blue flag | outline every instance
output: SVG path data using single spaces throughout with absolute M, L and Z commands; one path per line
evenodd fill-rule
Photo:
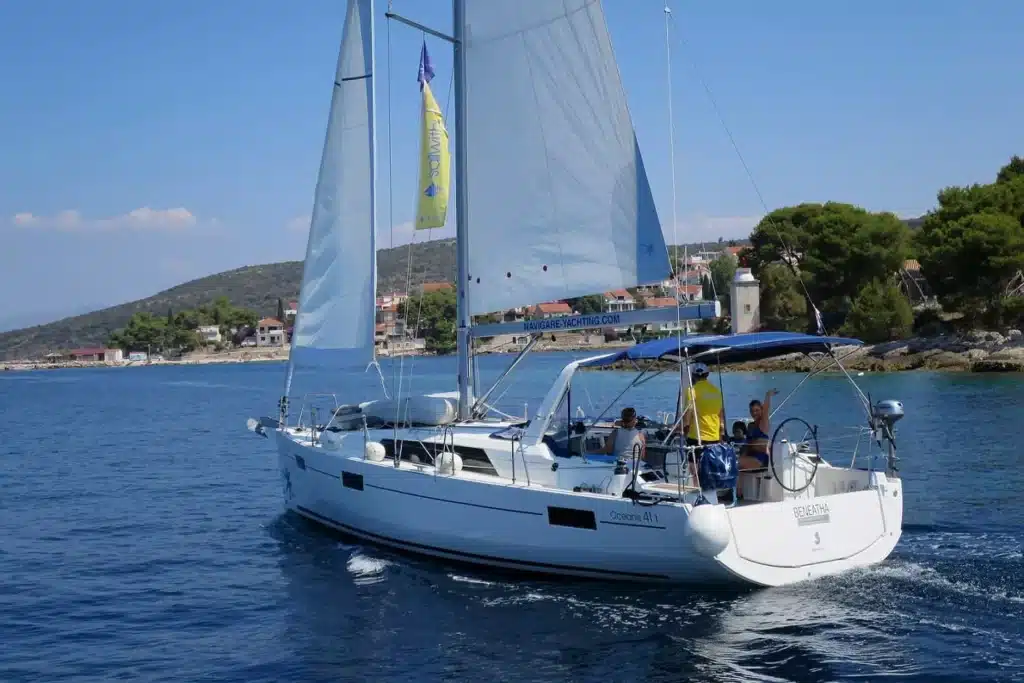
M 421 50 L 420 60 L 417 79 L 420 85 L 421 91 L 425 83 L 429 83 L 435 74 L 427 49 L 426 44 L 424 39 Z

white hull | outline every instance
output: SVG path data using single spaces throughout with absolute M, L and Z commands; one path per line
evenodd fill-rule
M 819 470 L 817 494 L 806 492 L 800 497 L 733 507 L 713 506 L 728 519 L 728 545 L 712 556 L 701 554 L 691 540 L 690 517 L 694 509 L 689 503 L 665 502 L 650 506 L 606 494 L 552 488 L 550 458 L 544 468 L 531 457 L 532 484 L 527 484 L 522 469 L 515 483 L 505 476 L 488 476 L 462 471 L 455 475 L 439 473 L 433 466 L 364 459 L 364 432 L 349 432 L 340 443 L 327 448 L 289 430 L 276 430 L 276 438 L 287 507 L 309 519 L 373 543 L 445 559 L 548 574 L 641 581 L 776 586 L 834 574 L 884 561 L 900 538 L 902 522 L 902 482 L 862 470 Z M 576 519 L 562 520 L 549 519 L 551 507 L 580 511 Z M 370 440 L 393 438 L 393 430 L 368 433 Z M 854 491 L 825 495 L 822 486 L 844 491 Z M 487 451 L 496 468 L 498 453 Z M 506 451 L 504 466 L 510 465 L 510 450 Z M 460 444 L 467 434 L 460 429 Z M 488 439 L 484 431 L 476 439 Z

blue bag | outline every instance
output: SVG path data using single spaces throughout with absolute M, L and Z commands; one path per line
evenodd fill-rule
M 738 457 L 732 444 L 720 442 L 705 446 L 699 461 L 698 475 L 701 489 L 705 491 L 709 490 L 730 489 L 735 487 L 738 474 Z

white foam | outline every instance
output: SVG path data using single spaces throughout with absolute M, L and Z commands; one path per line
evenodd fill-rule
M 380 582 L 385 579 L 384 570 L 392 564 L 385 560 L 365 555 L 359 552 L 355 552 L 348 560 L 346 566 L 347 570 L 353 575 L 354 582 L 359 585 L 367 585 Z

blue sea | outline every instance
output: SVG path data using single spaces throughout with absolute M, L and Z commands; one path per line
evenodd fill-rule
M 707 592 L 615 582 L 543 580 L 406 556 L 346 539 L 282 512 L 282 489 L 272 442 L 245 431 L 246 417 L 275 414 L 285 372 L 282 363 L 0 373 L 0 682 L 39 681 L 489 681 L 813 681 L 898 679 L 902 681 L 1024 681 L 1024 461 L 1020 437 L 1024 415 L 1024 377 L 924 373 L 858 376 L 872 399 L 901 398 L 908 412 L 899 426 L 906 509 L 904 536 L 889 560 L 874 568 L 790 588 Z M 809 379 L 779 413 L 817 423 L 825 456 L 841 461 L 852 453 L 863 418 L 847 379 L 831 374 Z M 404 391 L 452 390 L 454 358 L 418 358 L 384 363 L 382 379 L 373 371 L 343 376 L 298 376 L 295 385 L 336 391 L 340 401 L 365 400 L 403 383 Z M 533 408 L 570 354 L 537 354 L 529 358 L 496 404 L 513 415 Z M 723 381 L 731 413 L 774 386 L 787 394 L 803 377 L 785 374 L 726 374 Z M 574 387 L 573 403 L 591 415 L 612 401 L 629 380 L 625 373 L 591 372 Z M 678 384 L 662 375 L 630 394 L 642 413 L 669 407 Z M 494 378 L 510 357 L 482 356 L 480 376 Z

